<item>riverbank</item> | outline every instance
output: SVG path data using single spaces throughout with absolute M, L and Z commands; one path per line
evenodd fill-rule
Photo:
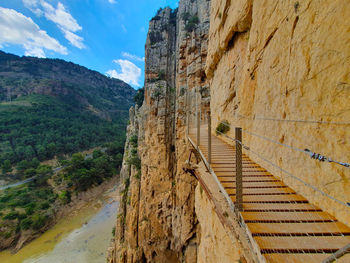
M 72 195 L 70 203 L 65 205 L 60 205 L 55 207 L 54 217 L 41 230 L 37 232 L 30 231 L 30 230 L 22 232 L 20 236 L 17 236 L 18 240 L 14 246 L 10 239 L 7 243 L 0 244 L 3 249 L 10 249 L 14 253 L 18 252 L 22 247 L 37 238 L 57 224 L 62 218 L 75 216 L 83 207 L 96 202 L 96 198 L 104 193 L 108 191 L 114 186 L 118 185 L 119 175 L 117 175 L 112 178 L 103 182 L 103 183 L 98 186 L 93 187 L 84 192 L 80 192 L 77 194 Z M 117 200 L 117 194 L 112 191 L 110 196 L 111 200 Z M 98 202 L 102 202 L 101 200 Z
M 61 217 L 54 226 L 25 246 L 14 255 L 9 249 L 0 253 L 0 262 L 15 263 L 22 262 L 29 263 L 50 262 L 89 263 L 106 262 L 106 249 L 112 237 L 112 229 L 115 223 L 119 200 L 118 196 L 119 192 L 117 188 L 118 184 L 118 178 L 113 178 L 99 187 L 90 191 L 83 196 L 77 196 L 70 208 L 66 212 L 59 215 Z

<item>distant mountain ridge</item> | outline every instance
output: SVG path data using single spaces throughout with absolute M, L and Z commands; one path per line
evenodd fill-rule
M 21 57 L 0 51 L 0 167 L 2 167 L 5 161 L 14 165 L 22 161 L 31 161 L 34 157 L 41 161 L 65 154 L 69 154 L 95 147 L 108 142 L 116 141 L 123 142 L 128 118 L 129 109 L 134 103 L 133 99 L 136 92 L 132 87 L 120 80 L 107 77 L 97 72 L 75 64 L 58 59 L 46 59 L 30 57 Z
M 32 57 L 21 57 L 0 51 L 0 101 L 9 101 L 21 96 L 35 94 L 49 95 L 72 101 L 81 107 L 89 110 L 103 118 L 108 119 L 114 119 L 122 116 L 125 117 L 130 107 L 133 103 L 133 98 L 135 91 L 131 86 L 118 79 L 110 78 L 96 71 L 91 70 L 79 65 L 59 59 L 47 59 Z

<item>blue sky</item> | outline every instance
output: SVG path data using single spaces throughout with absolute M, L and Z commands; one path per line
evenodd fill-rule
M 110 76 L 122 79 L 135 88 L 142 87 L 144 79 L 144 47 L 147 34 L 149 20 L 154 16 L 157 10 L 161 7 L 169 6 L 173 8 L 177 7 L 178 0 L 0 0 L 0 50 L 20 55 L 27 55 L 51 58 L 59 58 L 76 63 Z

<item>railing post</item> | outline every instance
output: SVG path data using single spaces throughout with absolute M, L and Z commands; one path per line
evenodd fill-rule
M 186 118 L 186 136 L 190 135 L 189 134 L 189 116 L 190 106 L 189 102 L 190 102 L 189 98 L 188 89 L 187 89 L 185 98 L 185 102 Z
M 197 147 L 199 147 L 200 143 L 200 105 L 199 107 L 200 103 L 198 93 L 196 93 L 196 105 L 197 111 L 196 115 L 197 121 L 196 119 L 197 123 Z
M 200 115 L 199 108 L 197 108 L 197 147 L 199 147 L 200 143 Z
M 209 110 L 208 112 L 208 163 L 211 164 L 211 149 L 212 145 L 211 140 L 211 115 Z
M 235 131 L 235 137 L 236 141 L 235 145 L 236 151 L 236 206 L 238 211 L 242 211 L 243 209 L 243 198 L 242 194 L 243 190 L 242 179 L 242 144 L 241 146 L 242 140 L 242 129 L 236 126 Z

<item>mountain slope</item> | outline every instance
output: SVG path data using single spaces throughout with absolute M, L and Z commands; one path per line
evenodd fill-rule
M 0 51 L 0 165 L 8 159 L 13 165 L 23 160 L 31 161 L 34 157 L 40 160 L 49 159 L 56 155 L 76 152 L 99 145 L 105 142 L 124 138 L 129 106 L 133 104 L 134 89 L 127 84 L 119 80 L 109 78 L 99 73 L 69 62 L 56 59 L 42 59 L 30 57 L 20 57 L 5 53 Z
M 121 116 L 125 117 L 129 108 L 133 103 L 133 97 L 135 90 L 121 80 L 109 78 L 97 72 L 75 64 L 58 59 L 46 59 L 30 57 L 20 57 L 0 51 L 0 101 L 11 100 L 19 96 L 34 94 L 32 93 L 55 96 L 65 100 L 72 100 L 81 106 L 107 119 L 117 118 Z

